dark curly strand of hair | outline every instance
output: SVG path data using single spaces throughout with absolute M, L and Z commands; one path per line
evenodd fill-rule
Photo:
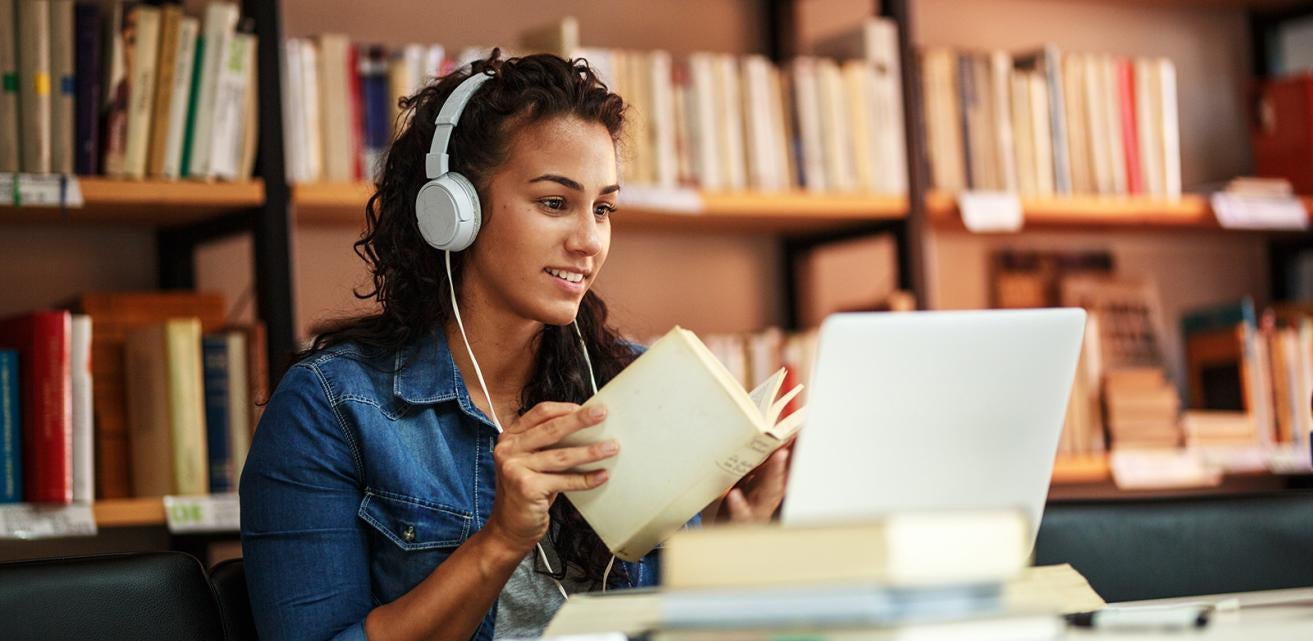
M 417 192 L 426 181 L 424 163 L 434 132 L 436 114 L 452 91 L 473 73 L 489 72 L 495 77 L 480 87 L 463 112 L 450 140 L 451 169 L 469 178 L 485 201 L 490 176 L 506 159 L 511 139 L 528 124 L 566 116 L 603 124 L 618 144 L 623 130 L 625 103 L 601 82 L 586 61 L 542 55 L 503 59 L 495 49 L 489 58 L 449 74 L 401 101 L 400 131 L 384 157 L 375 190 L 365 207 L 366 230 L 353 247 L 372 271 L 372 287 L 354 292 L 360 300 L 376 300 L 381 310 L 375 314 L 338 320 L 325 325 L 303 357 L 339 344 L 353 343 L 372 354 L 393 354 L 430 332 L 441 331 L 451 314 L 442 253 L 426 244 L 419 231 L 414 208 Z M 539 337 L 534 373 L 521 393 L 520 414 L 542 401 L 584 402 L 591 395 L 581 351 L 570 327 L 547 325 Z M 596 588 L 600 585 L 611 553 L 565 497 L 558 497 L 550 512 L 557 526 L 552 543 L 563 562 L 554 574 L 560 580 L 571 566 Z M 608 312 L 603 300 L 590 290 L 584 296 L 576 319 L 587 344 L 599 385 L 610 380 L 635 358 L 632 349 L 607 322 Z M 458 289 L 461 281 L 460 253 L 452 254 L 453 278 Z M 611 584 L 623 584 L 627 579 L 619 568 L 612 573 Z

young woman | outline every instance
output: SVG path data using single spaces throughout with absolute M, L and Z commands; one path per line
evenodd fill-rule
M 655 553 L 637 563 L 617 562 L 561 493 L 605 484 L 606 472 L 574 473 L 578 465 L 616 456 L 614 442 L 575 448 L 555 448 L 562 437 L 602 422 L 606 413 L 583 412 L 577 405 L 591 396 L 590 369 L 602 386 L 638 355 L 607 323 L 607 307 L 590 288 L 607 259 L 618 191 L 617 151 L 626 105 L 599 81 L 585 62 L 543 55 L 501 60 L 496 53 L 403 99 L 406 124 L 386 155 L 378 185 L 366 208 L 367 230 L 355 248 L 372 270 L 372 288 L 359 296 L 377 300 L 378 313 L 337 323 L 284 376 L 265 410 L 241 479 L 242 538 L 253 611 L 261 639 L 484 640 L 538 635 L 568 592 L 655 584 L 658 570 Z M 468 250 L 444 253 L 428 243 L 417 222 L 416 196 L 427 181 L 426 161 L 440 108 L 470 74 L 487 74 L 459 116 L 448 146 L 450 169 L 470 179 L 481 205 L 482 225 Z M 782 499 L 786 463 L 782 451 L 727 496 L 723 513 L 743 522 L 768 520 Z

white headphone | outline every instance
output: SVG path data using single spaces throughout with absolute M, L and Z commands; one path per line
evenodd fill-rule
M 474 73 L 460 84 L 445 101 L 437 117 L 430 151 L 425 157 L 426 181 L 417 194 L 415 208 L 419 229 L 425 240 L 436 249 L 448 251 L 462 251 L 472 244 L 481 226 L 481 208 L 478 195 L 472 183 L 463 175 L 449 170 L 449 158 L 447 151 L 451 136 L 463 110 L 479 87 L 492 77 L 486 73 Z
M 436 119 L 434 136 L 425 163 L 427 181 L 417 193 L 415 208 L 419 230 L 428 244 L 443 252 L 453 312 L 480 385 L 488 403 L 492 421 L 500 434 L 502 429 L 481 371 L 465 331 L 458 307 L 451 267 L 451 253 L 467 249 L 473 242 L 481 226 L 481 207 L 478 195 L 472 183 L 463 175 L 450 171 L 447 150 L 452 133 L 464 109 L 479 87 L 493 76 L 483 72 L 474 73 L 460 84 L 445 101 Z M 586 344 L 577 323 L 572 322 L 573 328 L 581 347 L 593 392 L 597 393 L 597 386 Z M 536 550 L 549 573 L 554 572 L 540 542 Z M 604 591 L 615 560 L 613 555 L 603 575 L 602 590 Z M 562 597 L 569 599 L 563 584 L 552 578 Z

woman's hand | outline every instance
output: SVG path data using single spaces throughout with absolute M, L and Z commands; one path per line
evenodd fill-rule
M 581 465 L 611 458 L 618 452 L 616 442 L 609 441 L 588 446 L 550 449 L 567 436 L 602 422 L 605 417 L 605 408 L 593 407 L 584 410 L 577 404 L 544 402 L 517 418 L 500 436 L 493 452 L 496 469 L 496 496 L 488 527 L 492 534 L 513 550 L 527 554 L 546 535 L 549 525 L 549 509 L 560 492 L 591 489 L 602 485 L 608 478 L 605 470 L 582 473 L 568 471 Z
M 714 513 L 714 520 L 721 522 L 748 523 L 765 523 L 770 521 L 781 503 L 784 495 L 787 476 L 790 447 L 786 445 L 775 452 L 761 465 L 742 479 L 726 495 Z

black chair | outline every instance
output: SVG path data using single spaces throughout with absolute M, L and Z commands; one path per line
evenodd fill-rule
M 1053 503 L 1046 508 L 1035 546 L 1036 565 L 1070 563 L 1087 578 L 1095 589 L 1108 602 L 1313 586 L 1313 492 L 1287 491 L 1282 493 L 1223 497 Z
M 242 559 L 238 558 L 224 561 L 214 566 L 210 572 L 210 579 L 216 591 L 225 627 L 229 641 L 258 641 L 250 605 Z
M 203 566 L 191 555 L 174 552 L 153 552 L 0 563 L 0 617 L 5 641 L 91 640 L 152 641 L 163 639 L 178 641 L 224 641 L 224 629 L 215 593 Z

